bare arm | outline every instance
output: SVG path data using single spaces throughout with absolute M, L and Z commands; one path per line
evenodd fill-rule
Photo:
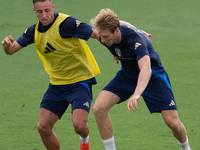
M 129 23 L 125 21 L 120 20 L 120 25 L 125 25 L 136 29 L 136 27 Z M 143 32 L 150 40 L 152 39 L 152 35 L 142 30 L 139 31 Z
M 24 47 L 22 47 L 16 42 L 17 41 L 13 42 L 13 39 L 11 35 L 10 34 L 7 38 L 6 36 L 2 42 L 3 48 L 5 53 L 9 55 L 11 55 L 16 52 L 23 48 Z
M 99 42 L 99 35 L 96 29 L 94 29 L 92 35 L 91 33 L 91 38 L 97 39 Z
M 124 25 L 135 28 L 136 30 L 136 27 L 129 23 L 125 21 L 120 20 L 120 25 Z
M 147 86 L 151 76 L 151 72 L 150 57 L 147 55 L 145 56 L 138 61 L 138 63 L 140 71 L 138 79 L 136 88 L 132 98 L 128 101 L 127 106 L 127 108 L 130 112 L 130 108 L 134 111 L 138 109 L 137 106 L 137 101 L 140 97 L 141 95 L 144 91 Z

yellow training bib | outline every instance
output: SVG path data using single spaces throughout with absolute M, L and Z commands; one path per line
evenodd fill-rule
M 43 63 L 43 65 L 47 73 L 49 74 L 50 78 L 50 83 L 54 85 L 72 84 L 73 83 L 80 81 L 86 80 L 92 78 L 97 74 L 101 72 L 100 71 L 95 59 L 88 46 L 85 42 L 84 40 L 74 37 L 63 39 L 60 35 L 59 29 L 60 23 L 64 21 L 68 16 L 68 15 L 63 14 L 59 13 L 59 14 L 52 26 L 44 33 L 39 32 L 38 29 L 39 21 L 37 22 L 35 30 L 35 44 L 37 52 L 39 56 Z

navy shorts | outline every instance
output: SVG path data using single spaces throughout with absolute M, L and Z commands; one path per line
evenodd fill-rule
M 177 110 L 176 104 L 173 93 L 170 83 L 167 73 L 163 74 L 159 74 L 157 77 L 151 78 L 145 90 L 142 94 L 142 96 L 151 114 L 152 113 L 156 112 L 160 112 L 163 110 Z M 137 81 L 130 80 L 123 72 L 124 71 L 119 71 L 113 79 L 105 86 L 103 90 L 106 90 L 111 92 L 119 96 L 120 98 L 120 103 L 127 100 L 134 92 L 136 87 Z
M 82 81 L 84 82 L 78 82 L 73 84 L 65 85 L 55 85 L 49 84 L 49 86 L 46 92 L 43 97 L 42 101 L 40 105 L 41 108 L 44 108 L 54 113 L 59 116 L 60 119 L 68 107 L 69 104 L 71 104 L 72 111 L 75 109 L 83 109 L 89 112 L 92 101 L 92 85 L 86 81 Z

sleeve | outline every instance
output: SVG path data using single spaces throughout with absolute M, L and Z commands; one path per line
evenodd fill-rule
M 23 33 L 21 37 L 20 37 L 16 40 L 19 44 L 20 46 L 25 47 L 30 44 L 34 43 L 34 39 L 35 25 L 32 25 L 32 26 L 26 29 L 24 33 Z
M 81 39 L 88 40 L 90 37 L 93 31 L 93 28 L 89 25 L 85 23 L 83 23 L 79 20 L 75 18 L 71 17 L 66 18 L 62 23 L 61 23 L 59 28 L 61 37 L 64 38 L 76 37 Z
M 136 36 L 134 40 L 132 40 L 130 46 L 131 44 L 131 50 L 135 53 L 137 61 L 138 61 L 143 57 L 146 55 L 149 55 L 149 52 L 147 46 L 147 41 L 141 37 L 140 36 Z

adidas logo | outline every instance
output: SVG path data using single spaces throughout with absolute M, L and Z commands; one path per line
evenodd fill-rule
M 27 32 L 27 28 L 24 32 L 25 34 Z
M 169 106 L 173 106 L 176 105 L 174 101 L 172 99 L 171 102 L 169 105 Z
M 76 21 L 76 26 L 78 27 L 80 25 L 81 21 L 77 20 Z
M 88 107 L 89 109 L 89 103 L 87 102 L 83 104 L 83 105 Z
M 135 51 L 141 44 L 140 43 L 136 43 L 135 46 Z
M 50 52 L 57 50 L 53 47 L 47 42 L 47 45 L 45 49 L 46 50 L 45 53 L 46 54 Z

